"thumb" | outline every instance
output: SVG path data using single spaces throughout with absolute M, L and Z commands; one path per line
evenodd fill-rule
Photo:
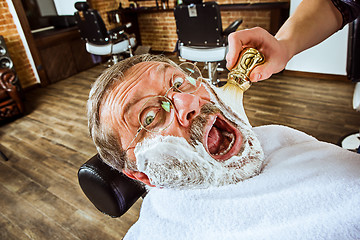
M 250 75 L 250 78 L 251 82 L 256 82 L 270 78 L 273 73 L 273 70 L 271 69 L 271 65 L 267 64 L 269 63 L 265 63 L 262 65 L 260 65 L 254 68 Z

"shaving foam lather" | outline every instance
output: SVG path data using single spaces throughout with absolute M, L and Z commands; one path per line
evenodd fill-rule
M 257 66 L 262 64 L 266 61 L 264 57 L 257 49 L 251 48 L 244 48 L 240 54 L 239 58 L 233 69 L 229 72 L 228 77 L 226 84 L 221 87 L 214 89 L 221 98 L 227 104 L 244 119 L 250 124 L 245 113 L 243 106 L 243 93 L 251 86 L 250 75 L 251 71 Z

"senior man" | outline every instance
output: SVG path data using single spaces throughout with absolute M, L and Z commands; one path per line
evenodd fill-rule
M 149 185 L 149 192 L 143 202 L 139 220 L 129 231 L 124 239 L 358 239 L 360 234 L 360 155 L 345 150 L 331 144 L 318 141 L 312 137 L 293 129 L 280 126 L 265 126 L 252 128 L 242 110 L 235 109 L 224 92 L 203 80 L 197 67 L 188 63 L 177 65 L 164 57 L 147 55 L 131 57 L 111 67 L 98 78 L 91 90 L 88 105 L 88 115 L 90 132 L 98 151 L 105 162 L 130 177 Z M 237 104 L 242 107 L 241 101 Z

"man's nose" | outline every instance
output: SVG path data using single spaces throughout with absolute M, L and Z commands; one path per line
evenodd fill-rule
M 192 121 L 200 112 L 201 108 L 204 104 L 201 98 L 198 96 L 191 94 L 185 93 L 181 93 L 173 92 L 170 97 L 176 110 L 178 118 L 178 120 L 182 126 L 186 127 L 190 126 L 190 125 Z

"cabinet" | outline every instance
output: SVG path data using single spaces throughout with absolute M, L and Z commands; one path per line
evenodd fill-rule
M 53 83 L 71 76 L 77 73 L 85 70 L 93 66 L 94 66 L 91 55 L 86 51 L 85 42 L 80 37 L 77 27 L 62 29 L 54 29 L 44 32 L 34 34 L 34 38 L 41 60 L 42 65 L 38 66 L 39 70 L 44 69 L 48 79 L 49 83 Z

